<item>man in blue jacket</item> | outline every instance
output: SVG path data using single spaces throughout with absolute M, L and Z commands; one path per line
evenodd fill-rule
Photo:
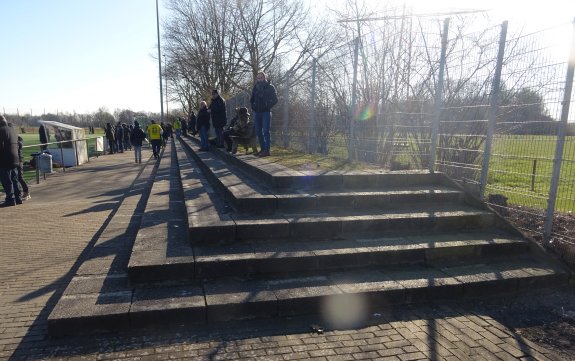
M 258 155 L 261 157 L 265 157 L 270 155 L 271 140 L 270 132 L 271 122 L 271 109 L 278 101 L 275 87 L 266 79 L 266 74 L 263 72 L 259 72 L 256 77 L 256 83 L 253 88 L 250 101 L 252 109 L 254 112 L 254 117 L 255 131 L 258 138 L 261 150 Z
M 21 193 L 18 178 L 19 155 L 18 154 L 18 138 L 13 128 L 8 126 L 8 122 L 3 115 L 0 115 L 0 179 L 6 195 L 5 201 L 0 207 L 14 206 L 17 204 L 22 204 Z

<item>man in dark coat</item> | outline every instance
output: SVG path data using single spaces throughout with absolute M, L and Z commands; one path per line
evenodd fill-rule
M 18 138 L 13 128 L 8 126 L 8 123 L 3 115 L 0 115 L 0 179 L 6 195 L 5 201 L 0 207 L 14 206 L 17 204 L 22 204 L 21 193 L 18 178 L 19 155 L 18 154 Z
M 212 100 L 209 107 L 209 113 L 210 111 L 212 125 L 214 128 L 216 136 L 216 147 L 220 148 L 224 148 L 223 135 L 223 130 L 227 123 L 226 107 L 225 102 L 216 89 L 212 90 Z
M 250 101 L 252 109 L 254 112 L 254 117 L 255 131 L 259 141 L 261 152 L 260 150 L 259 156 L 264 157 L 270 155 L 271 139 L 270 133 L 271 121 L 271 108 L 278 102 L 276 90 L 274 86 L 270 82 L 266 80 L 266 74 L 263 72 L 258 72 L 256 79 L 256 83 L 253 88 Z

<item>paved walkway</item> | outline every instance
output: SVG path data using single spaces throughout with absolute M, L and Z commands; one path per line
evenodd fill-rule
M 77 337 L 53 340 L 46 336 L 46 320 L 61 294 L 91 248 L 114 215 L 121 215 L 120 208 L 131 204 L 126 194 L 135 195 L 142 187 L 132 187 L 142 171 L 145 177 L 154 163 L 134 165 L 132 152 L 108 155 L 93 159 L 89 163 L 49 177 L 39 185 L 31 184 L 32 199 L 21 206 L 0 209 L 1 228 L 0 237 L 0 360 L 43 359 L 74 360 L 154 360 L 178 359 L 219 360 L 404 360 L 501 360 L 561 359 L 550 352 L 524 339 L 487 315 L 460 307 L 422 307 L 397 310 L 387 315 L 374 314 L 373 321 L 354 330 L 316 332 L 310 327 L 315 321 L 311 319 L 231 323 L 188 329 L 155 329 L 92 337 Z M 150 157 L 150 151 L 144 148 L 144 157 Z

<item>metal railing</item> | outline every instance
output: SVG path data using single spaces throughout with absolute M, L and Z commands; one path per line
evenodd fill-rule
M 56 146 L 63 164 L 65 160 L 64 149 L 74 149 L 75 166 L 80 164 L 79 148 L 78 143 L 81 142 L 85 142 L 85 146 L 87 153 L 87 162 L 90 162 L 90 156 L 99 156 L 96 145 L 97 139 L 102 137 L 94 137 L 92 138 L 86 138 L 53 142 L 35 144 L 31 145 L 24 145 L 23 148 L 38 148 L 39 151 L 32 154 L 34 156 L 36 177 L 36 184 L 40 183 L 39 157 L 43 152 L 47 151 L 52 155 L 54 150 L 47 147 L 55 145 Z M 90 151 L 90 140 L 94 141 L 93 152 Z M 62 164 L 61 165 L 62 172 L 66 172 L 66 166 Z M 46 178 L 46 173 L 41 174 L 45 180 Z

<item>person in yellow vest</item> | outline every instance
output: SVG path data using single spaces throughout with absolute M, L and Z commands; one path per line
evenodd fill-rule
M 160 149 L 162 144 L 162 134 L 163 132 L 161 126 L 152 120 L 150 125 L 147 128 L 148 137 L 152 146 L 153 155 L 155 159 L 159 158 Z
M 180 118 L 176 118 L 173 123 L 173 129 L 174 129 L 176 134 L 176 138 L 180 138 L 181 132 L 181 127 L 182 129 L 181 123 L 179 119 Z

